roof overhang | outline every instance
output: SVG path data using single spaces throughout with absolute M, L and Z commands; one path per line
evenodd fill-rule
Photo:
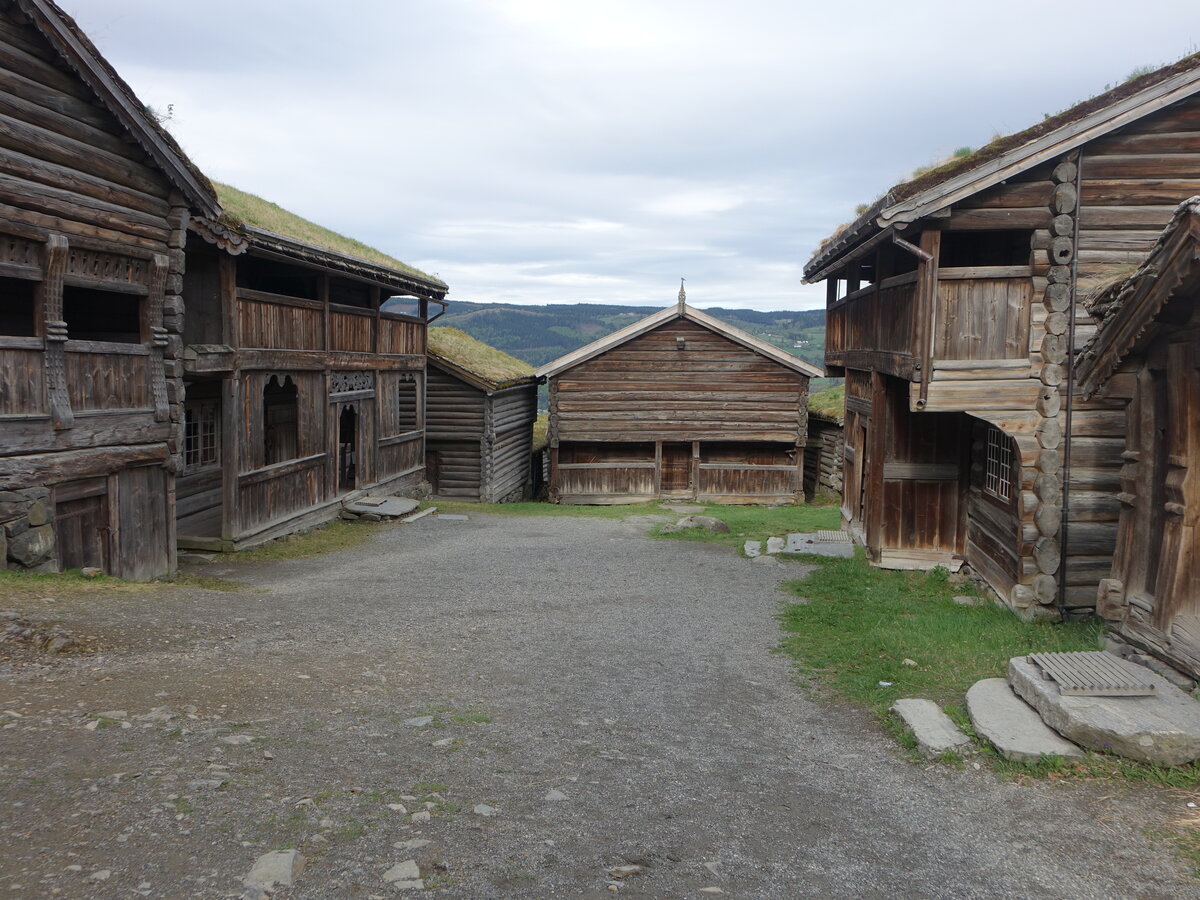
M 537 382 L 537 376 L 533 373 L 499 381 L 494 381 L 454 361 L 431 350 L 427 350 L 427 358 L 429 363 L 451 375 L 490 395 L 517 388 L 534 386 Z
M 682 318 L 704 327 L 805 376 L 812 377 L 824 377 L 824 370 L 745 332 L 683 303 L 670 306 L 545 365 L 535 371 L 539 379 L 553 377 L 677 318 Z

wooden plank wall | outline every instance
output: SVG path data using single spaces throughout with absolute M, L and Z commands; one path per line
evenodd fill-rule
M 427 456 L 436 454 L 436 484 L 432 485 L 435 493 L 441 496 L 465 499 L 480 499 L 483 480 L 482 444 L 484 439 L 487 399 L 483 391 L 432 365 L 427 370 L 426 411 Z
M 803 446 L 807 378 L 692 322 L 678 318 L 553 378 L 553 391 L 558 440 L 637 440 L 641 441 L 734 440 L 798 441 Z M 681 350 L 677 338 L 684 340 Z
M 844 430 L 842 425 L 823 417 L 815 416 L 810 412 L 808 423 L 808 441 L 806 447 L 804 482 L 804 490 L 811 497 L 820 490 L 824 489 L 840 496 L 843 490 Z
M 179 437 L 170 423 L 179 420 L 179 372 L 174 362 L 182 308 L 179 293 L 186 214 L 162 173 L 80 78 L 25 19 L 16 4 L 5 4 L 0 16 L 0 264 L 38 282 L 38 320 L 34 337 L 0 337 L 0 414 L 7 415 L 0 447 L 0 482 L 11 488 L 38 487 L 94 478 L 105 488 L 97 503 L 111 510 L 110 526 L 119 532 L 104 543 L 110 573 L 138 578 L 164 574 L 174 566 L 173 518 L 164 512 L 174 504 L 174 481 L 164 468 L 179 451 Z M 114 345 L 68 341 L 51 324 L 60 318 L 63 280 L 73 285 L 142 293 L 143 345 Z M 164 329 L 161 342 L 150 340 L 152 329 Z M 122 468 L 133 461 L 152 463 L 133 469 Z
M 485 438 L 482 449 L 485 459 L 481 498 L 486 502 L 503 502 L 507 499 L 522 499 L 530 481 L 530 459 L 533 439 L 532 428 L 537 412 L 537 386 L 531 384 L 525 387 L 506 391 L 488 398 L 488 430 L 491 438 Z

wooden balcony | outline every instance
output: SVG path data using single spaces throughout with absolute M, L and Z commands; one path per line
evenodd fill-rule
M 919 379 L 921 355 L 916 319 L 918 274 L 913 272 L 886 279 L 851 293 L 828 309 L 826 339 L 826 365 L 877 371 L 908 380 Z
M 235 345 L 240 349 L 311 351 L 364 354 L 403 355 L 422 355 L 425 350 L 425 322 L 419 318 L 378 310 L 332 304 L 239 288 L 237 292 L 237 333 Z

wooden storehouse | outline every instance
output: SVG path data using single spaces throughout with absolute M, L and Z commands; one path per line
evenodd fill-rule
M 847 379 L 843 519 L 874 561 L 895 567 L 969 564 L 1013 607 L 1027 617 L 1088 613 L 1094 606 L 1097 582 L 1108 573 L 1120 507 L 1115 497 L 1124 447 L 1124 413 L 1117 399 L 1081 396 L 1074 386 L 1074 350 L 1090 339 L 1096 324 L 1076 296 L 1094 282 L 1144 259 L 1177 205 L 1200 185 L 1200 54 L 1151 73 L 891 189 L 819 248 L 805 269 L 806 280 L 827 282 L 827 368 Z
M 150 578 L 174 570 L 174 473 L 180 464 L 182 283 L 188 210 L 211 217 L 218 213 L 214 190 L 74 23 L 50 0 L 0 1 L 0 526 L 0 560 L 9 566 L 44 571 L 92 566 L 125 578 Z
M 477 340 L 455 328 L 437 327 L 429 329 L 426 401 L 426 476 L 436 497 L 498 503 L 529 499 L 533 423 L 537 413 L 537 382 L 531 366 Z
M 445 283 L 234 188 L 218 185 L 223 215 L 192 219 L 185 282 L 183 463 L 178 482 L 177 514 L 180 546 L 208 549 L 242 549 L 337 516 L 343 504 L 366 493 L 391 494 L 416 491 L 424 482 L 424 405 L 426 333 L 431 304 L 444 307 Z
M 547 380 L 549 397 L 550 498 L 553 502 L 607 504 L 667 498 L 719 503 L 793 502 L 803 500 L 802 478 L 807 437 L 808 378 L 823 374 L 819 368 L 686 305 L 682 287 L 678 303 L 539 368 L 538 376 Z
M 1101 293 L 1090 306 L 1103 325 L 1081 355 L 1078 372 L 1083 394 L 1126 401 L 1126 450 L 1114 499 L 1120 503 L 1120 518 L 1112 571 L 1099 585 L 1096 609 L 1125 640 L 1200 679 L 1200 196 L 1182 204 L 1153 252 L 1135 274 Z
M 809 396 L 808 420 L 804 478 L 803 483 L 805 493 L 810 498 L 821 494 L 841 497 L 844 451 L 844 411 L 843 388 L 835 387 Z

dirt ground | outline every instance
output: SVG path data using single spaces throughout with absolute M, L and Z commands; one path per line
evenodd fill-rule
M 1138 786 L 1006 782 L 983 769 L 911 764 L 867 716 L 822 698 L 778 653 L 779 581 L 801 570 L 753 563 L 715 546 L 648 539 L 636 521 L 481 516 L 384 528 L 362 546 L 326 556 L 254 566 L 223 558 L 197 570 L 245 583 L 245 590 L 222 592 L 176 587 L 123 596 L 75 596 L 0 605 L 96 638 L 98 652 L 0 664 L 0 892 L 13 897 L 114 898 L 238 897 L 255 858 L 277 848 L 299 848 L 308 866 L 279 900 L 397 897 L 382 875 L 398 862 L 416 861 L 426 889 L 450 897 L 696 897 L 1200 898 L 1200 888 L 1156 831 L 1189 813 L 1181 794 Z

